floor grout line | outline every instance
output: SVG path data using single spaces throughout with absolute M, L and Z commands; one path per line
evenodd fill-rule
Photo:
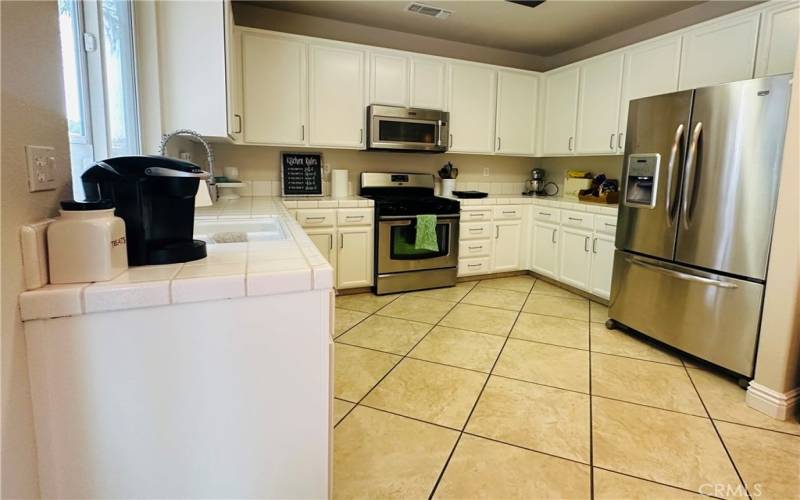
M 594 427 L 593 416 L 593 402 L 592 383 L 593 379 L 592 366 L 592 357 L 593 353 L 591 347 L 591 340 L 592 308 L 590 302 L 589 307 L 589 323 L 588 321 L 589 331 L 588 339 L 589 345 L 589 353 L 588 357 L 589 371 L 589 439 L 590 473 L 590 496 L 592 500 L 595 498 L 594 462 L 594 440 L 593 431 Z

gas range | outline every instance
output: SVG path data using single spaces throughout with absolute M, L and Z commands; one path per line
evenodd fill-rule
M 434 196 L 434 177 L 429 174 L 397 173 L 374 173 L 366 172 L 361 174 L 361 196 L 375 200 L 377 225 L 375 235 L 374 289 L 377 294 L 382 294 L 455 285 L 456 280 L 458 257 L 458 241 L 460 204 L 457 200 Z M 437 248 L 418 248 L 416 242 L 416 224 L 418 215 L 436 215 L 435 229 Z

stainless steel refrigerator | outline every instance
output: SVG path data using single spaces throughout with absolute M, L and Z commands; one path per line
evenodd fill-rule
M 630 101 L 609 312 L 610 320 L 749 378 L 753 374 L 773 224 L 790 93 L 790 74 L 678 92 Z

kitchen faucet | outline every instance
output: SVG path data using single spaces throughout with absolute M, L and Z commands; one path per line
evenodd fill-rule
M 169 140 L 176 136 L 190 136 L 196 138 L 204 147 L 206 151 L 209 174 L 208 185 L 209 192 L 212 202 L 217 202 L 218 196 L 216 182 L 214 175 L 214 156 L 213 151 L 209 143 L 196 131 L 189 129 L 179 129 L 167 134 L 163 134 L 161 140 L 159 150 L 161 156 L 166 156 L 166 146 Z

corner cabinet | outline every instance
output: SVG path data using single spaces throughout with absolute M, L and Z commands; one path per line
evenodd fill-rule
M 309 54 L 309 146 L 364 149 L 365 144 L 366 88 L 366 52 L 341 45 L 311 43 L 308 48 Z
M 540 220 L 534 220 L 532 232 L 532 242 L 531 269 L 540 274 L 552 278 L 557 279 L 558 275 L 558 260 L 559 238 L 560 226 L 556 223 L 548 222 Z
M 449 151 L 456 153 L 494 153 L 497 70 L 477 64 L 463 63 L 450 63 L 449 68 L 449 100 L 450 126 Z
M 306 66 L 306 44 L 298 40 L 261 32 L 243 31 L 241 35 L 242 83 L 242 96 L 244 107 L 248 112 L 244 115 L 243 137 L 244 143 L 253 144 L 306 145 L 308 140 L 308 128 L 306 124 L 308 93 Z
M 542 151 L 544 155 L 572 155 L 575 150 L 575 138 L 577 119 L 577 113 L 580 69 L 576 65 L 563 70 L 559 70 L 548 73 L 545 77 L 544 102 L 544 125 L 542 129 Z
M 498 71 L 497 92 L 496 131 L 495 152 L 504 154 L 533 156 L 535 152 L 535 136 L 536 130 L 538 89 L 539 79 L 537 75 L 532 73 L 511 71 Z

